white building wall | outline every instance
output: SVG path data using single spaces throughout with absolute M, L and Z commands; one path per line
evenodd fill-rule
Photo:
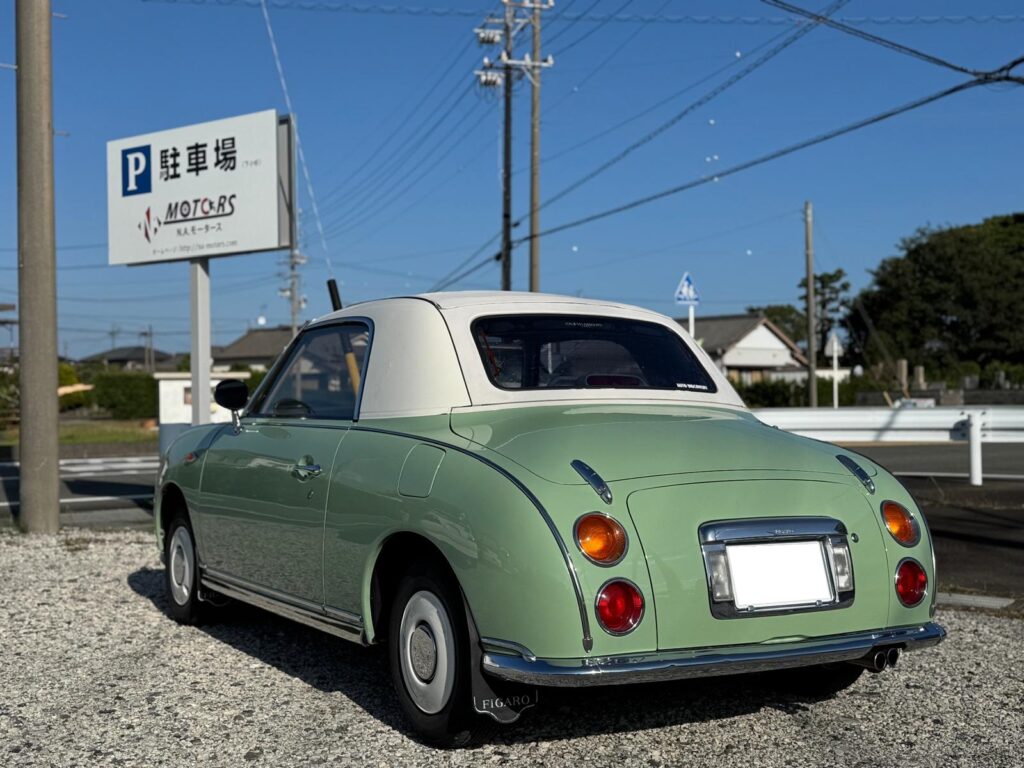
M 773 368 L 800 365 L 790 348 L 765 326 L 761 325 L 746 336 L 724 355 L 720 363 L 728 369 L 757 368 Z

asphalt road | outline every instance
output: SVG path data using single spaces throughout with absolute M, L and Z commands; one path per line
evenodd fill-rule
M 788 692 L 783 677 L 765 675 L 576 691 L 542 691 L 538 707 L 509 729 L 502 729 L 469 749 L 443 753 L 412 740 L 395 702 L 383 654 L 243 606 L 229 607 L 199 627 L 179 626 L 166 616 L 162 570 L 150 536 L 138 531 L 104 532 L 69 530 L 57 537 L 25 538 L 0 530 L 0 665 L 4 679 L 0 707 L 0 764 L 30 767 L 56 765 L 151 766 L 328 765 L 409 766 L 531 764 L 549 766 L 892 766 L 1019 766 L 1024 752 L 1024 619 L 940 609 L 937 619 L 950 633 L 937 648 L 906 655 L 894 670 L 863 677 L 836 698 L 818 699 Z
M 158 457 L 154 455 L 117 458 L 65 459 L 60 462 L 60 498 L 62 521 L 66 524 L 83 524 L 96 517 L 95 512 L 115 510 L 119 512 L 102 516 L 107 523 L 146 522 L 151 517 L 153 491 L 158 465 Z M 19 467 L 15 462 L 0 462 L 0 523 L 10 522 L 11 515 L 17 511 L 20 498 Z
M 870 444 L 849 444 L 850 448 L 873 459 L 893 473 L 941 476 L 956 475 L 967 477 L 969 472 L 969 451 L 967 443 L 913 444 L 874 443 Z M 983 476 L 988 477 L 1010 477 L 1024 482 L 1024 443 L 984 443 L 982 450 Z

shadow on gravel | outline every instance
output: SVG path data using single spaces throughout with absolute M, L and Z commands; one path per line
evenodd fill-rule
M 728 719 L 770 707 L 790 714 L 802 711 L 819 698 L 782 693 L 778 673 L 641 685 L 586 689 L 541 689 L 539 707 L 526 713 L 518 724 L 496 730 L 490 740 L 495 743 L 525 743 L 575 738 L 588 735 L 638 731 L 668 726 Z M 408 727 L 394 697 L 383 647 L 362 647 L 241 603 L 231 602 L 198 628 L 205 634 L 324 692 L 340 692 L 383 724 L 409 734 Z M 161 612 L 167 612 L 163 570 L 144 568 L 129 575 L 127 584 L 139 595 L 151 601 Z M 337 732 L 342 735 L 348 727 L 339 722 Z

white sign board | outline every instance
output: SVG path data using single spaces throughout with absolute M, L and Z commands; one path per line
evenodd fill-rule
M 274 109 L 256 113 L 112 141 L 107 144 L 108 236 L 110 264 L 138 264 L 210 257 L 282 248 L 288 245 L 288 231 L 281 232 L 279 209 L 279 141 L 278 118 Z
M 685 272 L 675 293 L 675 300 L 678 305 L 698 306 L 700 303 L 700 298 L 694 282 L 689 272 Z
M 824 352 L 826 356 L 830 357 L 837 358 L 843 355 L 843 348 L 835 331 L 832 331 L 827 341 Z

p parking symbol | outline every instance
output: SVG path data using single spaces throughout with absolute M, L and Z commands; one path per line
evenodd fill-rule
M 151 179 L 150 145 L 122 150 L 121 166 L 122 176 L 122 196 L 127 196 L 150 193 L 152 188 Z

